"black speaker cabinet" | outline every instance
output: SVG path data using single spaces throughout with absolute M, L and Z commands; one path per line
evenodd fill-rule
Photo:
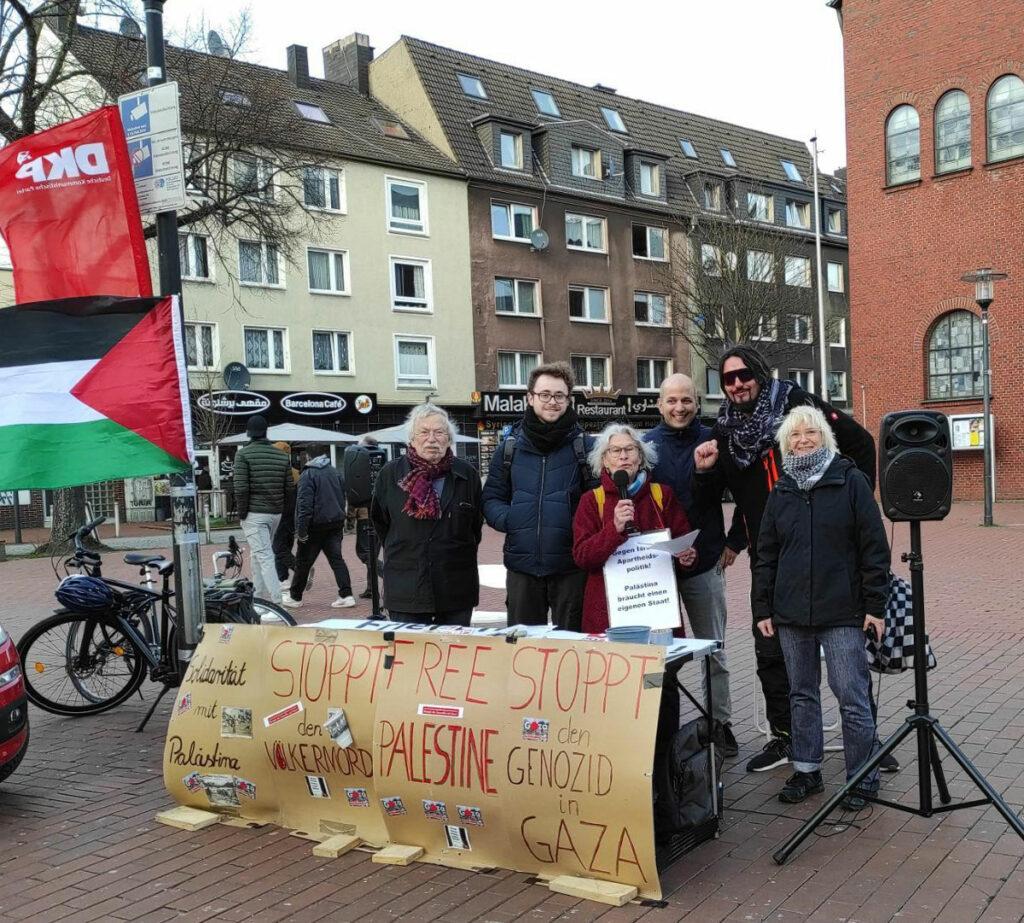
M 879 445 L 879 484 L 883 514 L 893 521 L 943 520 L 949 513 L 952 499 L 952 454 L 949 422 L 944 414 L 925 410 L 909 410 L 886 414 L 881 423 Z
M 377 476 L 387 460 L 387 453 L 381 448 L 362 446 L 348 446 L 343 454 L 343 477 L 348 505 L 352 507 L 364 507 L 369 506 Z

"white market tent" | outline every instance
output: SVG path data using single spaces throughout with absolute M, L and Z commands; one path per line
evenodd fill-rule
M 294 446 L 304 444 L 333 445 L 358 442 L 360 437 L 347 433 L 290 423 L 269 426 L 267 433 L 268 440 L 272 442 L 282 441 Z M 218 445 L 244 445 L 251 439 L 244 432 L 221 439 Z
M 400 444 L 405 445 L 408 441 L 407 429 L 405 424 L 396 425 L 369 432 L 365 435 L 374 437 L 379 443 L 390 444 Z M 480 440 L 474 437 L 458 434 L 456 437 L 456 443 L 479 443 Z

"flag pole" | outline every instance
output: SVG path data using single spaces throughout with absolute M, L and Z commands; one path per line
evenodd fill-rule
M 173 516 L 173 548 L 176 582 L 177 639 L 180 671 L 183 677 L 200 638 L 204 619 L 202 575 L 199 547 L 197 500 L 194 472 L 190 466 L 187 472 L 172 475 L 170 480 Z M 162 295 L 177 295 L 178 327 L 182 341 L 178 347 L 185 356 L 185 326 L 181 294 L 182 288 L 176 210 L 156 214 L 160 288 Z M 166 82 L 163 20 L 164 0 L 144 0 L 148 85 L 152 87 Z

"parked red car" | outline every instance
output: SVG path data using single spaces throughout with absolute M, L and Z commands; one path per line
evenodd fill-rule
M 0 782 L 4 781 L 19 765 L 27 748 L 29 735 L 27 698 L 18 651 L 13 641 L 0 625 Z

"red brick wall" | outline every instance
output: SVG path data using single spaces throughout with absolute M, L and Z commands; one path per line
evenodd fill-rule
M 927 397 L 926 346 L 931 326 L 943 313 L 960 307 L 975 311 L 972 288 L 958 280 L 963 273 L 986 265 L 1010 273 L 1010 280 L 997 284 L 991 315 L 992 412 L 996 422 L 996 486 L 999 499 L 1024 498 L 1024 416 L 1021 412 L 1018 383 L 1024 361 L 1024 157 L 987 165 L 986 91 L 998 77 L 1012 72 L 1024 79 L 1024 20 L 1018 0 L 857 0 L 843 0 L 847 127 L 850 287 L 853 360 L 851 397 L 859 420 L 866 406 L 868 427 L 877 433 L 879 418 L 886 412 L 920 406 Z M 934 177 L 934 108 L 943 93 L 955 87 L 967 92 L 971 107 L 972 169 L 963 173 Z M 892 109 L 903 103 L 914 105 L 920 117 L 921 182 L 886 190 L 885 121 Z M 956 453 L 955 496 L 976 499 L 982 496 L 981 452 Z M 980 400 L 924 405 L 948 413 L 981 413 Z

